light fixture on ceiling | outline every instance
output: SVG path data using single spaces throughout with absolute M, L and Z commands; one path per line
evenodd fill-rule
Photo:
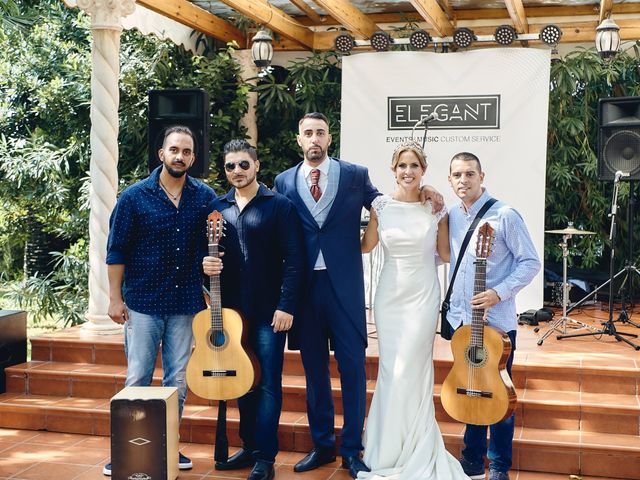
M 410 45 L 417 50 L 421 50 L 427 48 L 431 40 L 430 36 L 425 30 L 421 29 L 417 29 L 412 32 L 409 38 Z
M 459 48 L 468 48 L 477 38 L 474 33 L 471 29 L 464 27 L 456 29 L 453 35 L 453 43 Z
M 615 56 L 619 49 L 620 45 L 620 34 L 619 32 L 620 28 L 611 18 L 605 18 L 596 29 L 595 47 L 599 54 L 604 60 Z
M 350 53 L 352 49 L 353 49 L 355 45 L 355 41 L 354 37 L 347 33 L 341 33 L 335 38 L 334 43 L 334 47 L 336 51 L 343 54 Z
M 370 38 L 370 44 L 375 50 L 379 52 L 383 51 L 387 51 L 390 45 L 394 41 L 391 37 L 388 32 L 382 31 L 376 31 Z
M 267 67 L 271 64 L 273 56 L 273 42 L 268 30 L 262 29 L 253 37 L 251 51 L 253 60 L 255 65 L 262 68 Z
M 516 39 L 518 35 L 514 27 L 510 25 L 501 25 L 496 28 L 494 35 L 496 43 L 506 46 L 511 45 Z
M 553 47 L 557 46 L 559 42 L 562 35 L 562 31 L 558 25 L 550 24 L 545 26 L 540 30 L 539 35 L 539 39 L 544 43 L 548 45 Z

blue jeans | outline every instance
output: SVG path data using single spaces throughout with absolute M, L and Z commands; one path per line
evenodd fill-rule
M 238 399 L 238 404 L 240 412 L 240 428 L 239 432 L 245 448 L 252 452 L 256 460 L 273 464 L 278 451 L 278 428 L 282 405 L 282 375 L 284 350 L 286 333 L 282 332 L 273 333 L 273 327 L 267 323 L 251 324 L 250 337 L 251 346 L 258 359 L 261 370 L 261 377 L 259 385 L 251 392 Z
M 179 417 L 181 420 L 184 402 L 187 394 L 187 388 L 185 372 L 191 353 L 193 340 L 192 325 L 193 315 L 146 315 L 129 309 L 129 319 L 125 324 L 125 352 L 128 364 L 125 386 L 149 386 L 152 381 L 154 369 L 159 348 L 162 344 L 162 360 L 163 376 L 162 385 L 178 387 Z
M 464 441 L 465 446 L 462 451 L 462 456 L 469 462 L 478 465 L 484 465 L 484 456 L 487 455 L 490 461 L 489 465 L 490 469 L 502 472 L 508 472 L 512 465 L 512 443 L 514 432 L 514 424 L 515 413 L 512 416 L 505 420 L 496 424 L 489 426 L 490 435 L 489 448 L 487 453 L 487 426 L 467 425 L 465 430 Z M 514 354 L 516 347 L 516 330 L 511 330 L 508 334 L 512 344 L 512 349 L 507 361 L 507 370 L 511 378 L 511 373 Z

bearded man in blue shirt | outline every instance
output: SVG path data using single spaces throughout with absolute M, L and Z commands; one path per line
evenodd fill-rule
M 115 323 L 124 324 L 127 371 L 126 386 L 147 386 L 151 384 L 159 346 L 162 345 L 163 386 L 173 386 L 178 388 L 180 419 L 187 392 L 185 373 L 192 346 L 192 319 L 197 312 L 206 308 L 202 293 L 202 260 L 206 253 L 206 223 L 209 203 L 217 197 L 211 188 L 187 175 L 187 171 L 195 160 L 194 148 L 195 138 L 191 130 L 183 126 L 173 126 L 165 131 L 162 147 L 158 153 L 161 164 L 145 179 L 129 187 L 122 192 L 111 215 L 106 260 L 108 267 L 110 298 L 108 314 Z M 179 453 L 179 469 L 192 469 L 192 461 Z M 111 462 L 103 468 L 104 475 L 111 475 Z
M 446 317 L 452 329 L 472 322 L 472 309 L 484 309 L 487 324 L 507 333 L 511 341 L 512 349 L 507 362 L 507 370 L 510 376 L 516 344 L 517 321 L 515 299 L 516 294 L 533 280 L 540 268 L 540 261 L 523 219 L 517 211 L 501 201 L 497 201 L 486 212 L 479 224 L 489 223 L 494 230 L 495 238 L 491 255 L 487 258 L 486 275 L 486 290 L 474 295 L 475 263 L 475 232 L 465 252 L 452 288 L 449 310 Z M 491 197 L 483 186 L 484 176 L 478 156 L 468 152 L 460 152 L 453 157 L 450 164 L 449 182 L 454 192 L 462 201 L 449 209 L 449 234 L 451 253 L 451 265 L 455 265 L 466 233 L 478 212 Z M 512 461 L 512 442 L 514 431 L 514 415 L 490 427 L 490 444 L 487 452 L 487 426 L 466 425 L 461 463 L 466 474 L 473 480 L 485 478 L 484 456 L 489 455 L 489 480 L 508 480 Z
M 220 242 L 224 252 L 224 268 L 221 278 L 222 301 L 224 306 L 238 309 L 247 321 L 250 344 L 257 357 L 261 371 L 260 383 L 255 390 L 238 399 L 240 414 L 240 434 L 243 444 L 242 448 L 226 462 L 216 462 L 216 470 L 234 470 L 255 464 L 247 480 L 271 480 L 274 476 L 274 464 L 278 448 L 277 433 L 282 404 L 282 373 L 286 332 L 292 327 L 301 289 L 304 265 L 302 229 L 299 217 L 291 201 L 281 194 L 271 191 L 257 180 L 260 163 L 255 149 L 245 140 L 232 140 L 225 145 L 223 152 L 226 177 L 232 187 L 227 194 L 212 201 L 209 210 L 218 210 L 226 222 L 225 235 Z M 205 274 L 215 274 L 215 257 L 205 257 L 203 265 Z

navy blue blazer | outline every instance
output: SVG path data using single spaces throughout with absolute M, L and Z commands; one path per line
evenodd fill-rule
M 308 285 L 320 249 L 321 248 L 329 277 L 340 302 L 366 343 L 367 339 L 365 310 L 363 269 L 360 244 L 360 220 L 363 207 L 370 209 L 372 200 L 381 193 L 370 182 L 367 168 L 336 159 L 340 166 L 340 178 L 335 200 L 321 229 L 305 205 L 296 188 L 296 179 L 301 163 L 278 175 L 275 180 L 275 189 L 289 198 L 293 203 L 302 221 L 305 247 L 306 276 Z

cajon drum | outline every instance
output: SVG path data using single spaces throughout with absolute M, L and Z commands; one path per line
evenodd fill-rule
M 179 425 L 178 416 L 178 395 L 176 387 L 133 387 L 126 387 L 113 397 L 110 404 L 111 416 L 111 449 L 112 479 L 117 480 L 175 480 L 178 475 Z

